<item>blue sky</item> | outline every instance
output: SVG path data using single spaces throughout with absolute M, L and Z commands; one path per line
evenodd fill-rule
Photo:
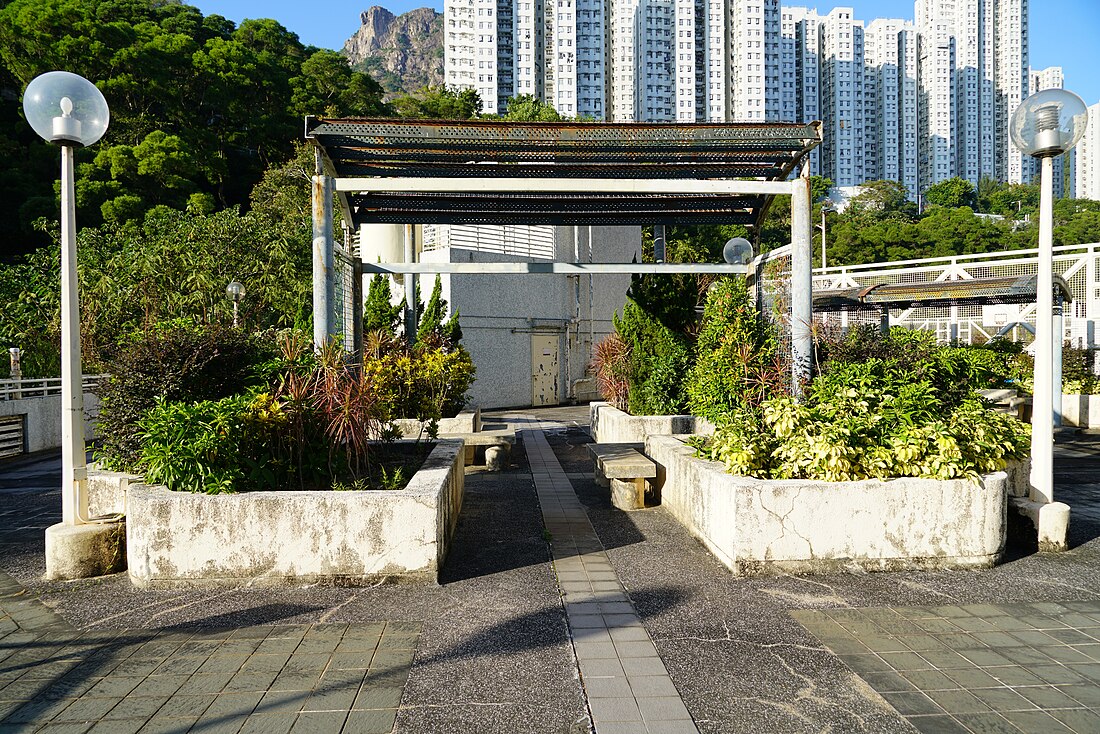
M 1089 106 L 1100 101 L 1100 0 L 1031 0 L 1030 4 L 1031 66 L 1036 69 L 1062 65 L 1066 76 L 1065 88 L 1078 93 Z M 238 22 L 246 18 L 273 17 L 299 36 L 305 43 L 338 50 L 359 26 L 359 15 L 373 3 L 367 0 L 190 0 L 205 14 L 217 13 Z M 789 2 L 783 4 L 815 7 L 823 14 L 837 6 L 854 7 L 855 17 L 868 22 L 876 17 L 913 18 L 913 0 L 852 0 L 851 2 L 826 4 Z M 426 3 L 413 0 L 384 0 L 379 3 L 395 14 L 426 5 L 442 10 L 442 0 Z

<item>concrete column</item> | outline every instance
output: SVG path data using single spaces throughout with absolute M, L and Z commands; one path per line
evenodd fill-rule
M 415 343 L 417 324 L 416 284 L 419 278 L 417 274 L 407 274 L 405 278 L 405 332 L 409 346 Z M 415 260 L 415 251 L 413 225 L 408 224 L 404 226 L 404 262 L 411 265 Z
M 791 301 L 792 385 L 794 396 L 801 397 L 801 384 L 810 377 L 812 361 L 812 243 L 809 169 L 804 164 L 800 176 L 792 182 L 791 221 L 792 225 L 791 279 L 790 283 Z
M 352 259 L 352 307 L 351 311 L 352 327 L 352 348 L 357 360 L 361 362 L 363 351 L 364 282 L 363 277 L 362 261 L 361 257 Z M 344 223 L 345 251 L 350 256 L 352 249 L 351 234 L 347 223 Z
M 1052 358 L 1052 403 L 1053 423 L 1054 427 L 1062 427 L 1062 349 L 1064 329 L 1064 307 L 1062 294 L 1060 290 L 1053 298 L 1052 329 L 1054 340 Z
M 321 174 L 319 164 L 312 181 L 313 254 L 313 296 L 314 342 L 317 348 L 328 342 L 335 332 L 335 283 L 333 221 L 333 204 L 334 182 L 332 178 Z

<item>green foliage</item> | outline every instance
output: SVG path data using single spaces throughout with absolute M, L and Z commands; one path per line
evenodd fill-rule
M 482 102 L 476 91 L 472 89 L 458 89 L 445 86 L 434 86 L 428 85 L 415 94 L 401 96 L 391 101 L 391 106 L 400 117 L 409 118 L 466 120 L 475 118 L 481 114 Z
M 18 347 L 22 350 L 21 365 L 22 375 L 28 378 L 60 376 L 60 248 L 54 245 L 36 250 L 19 263 L 9 266 L 0 266 L 0 350 L 5 354 L 10 347 Z
M 466 403 L 466 392 L 474 380 L 475 368 L 469 353 L 460 346 L 451 350 L 419 343 L 412 351 L 396 345 L 384 353 L 365 361 L 363 370 L 379 397 L 381 419 L 386 421 L 398 418 L 415 418 L 421 420 L 435 420 L 456 415 Z
M 564 119 L 552 105 L 541 100 L 532 95 L 519 95 L 508 99 L 506 107 L 506 113 L 500 116 L 502 120 L 517 121 L 558 122 Z
M 1087 349 L 1064 346 L 1062 352 L 1062 392 L 1068 394 L 1093 394 L 1100 393 L 1100 377 L 1096 372 L 1097 354 L 1100 350 L 1095 348 Z
M 351 70 L 341 54 L 305 47 L 297 36 L 272 19 L 246 20 L 238 26 L 217 15 L 205 17 L 194 7 L 178 3 L 138 0 L 16 0 L 0 4 L 0 85 L 9 90 L 21 89 L 40 72 L 64 68 L 97 82 L 111 106 L 111 124 L 104 139 L 92 149 L 77 151 L 79 203 L 82 223 L 138 221 L 157 205 L 183 209 L 193 201 L 212 201 L 219 209 L 247 203 L 249 192 L 267 165 L 285 159 L 292 151 L 292 142 L 300 138 L 302 114 L 355 115 L 383 113 L 382 90 L 368 75 Z M 56 149 L 38 140 L 19 115 L 19 95 L 6 93 L 0 100 L 0 187 L 5 216 L 0 219 L 0 239 L 29 238 L 31 221 L 38 216 L 57 216 L 52 185 L 56 177 Z M 196 193 L 210 198 L 193 200 Z
M 441 277 L 437 274 L 435 279 L 432 293 L 426 307 L 417 310 L 421 314 L 416 337 L 416 341 L 434 345 L 441 345 L 447 348 L 456 347 L 463 336 L 459 322 L 459 314 L 457 310 L 448 320 L 444 321 L 448 307 L 448 302 L 442 298 L 442 288 Z
M 628 409 L 634 415 L 661 414 L 679 414 L 685 409 L 687 400 L 681 385 L 691 363 L 691 345 L 685 335 L 666 326 L 660 319 L 643 309 L 632 297 L 626 301 L 621 319 L 617 314 L 614 320 L 615 329 L 629 349 L 629 386 Z
M 391 336 L 396 336 L 396 328 L 400 320 L 403 309 L 401 305 L 392 303 L 392 295 L 388 276 L 378 273 L 371 280 L 364 306 L 364 332 L 382 331 Z
M 928 205 L 953 208 L 966 207 L 975 208 L 978 202 L 977 189 L 968 181 L 959 177 L 954 177 L 929 186 L 923 192 L 924 200 Z
M 931 359 L 915 361 L 926 369 L 923 377 L 909 374 L 894 361 L 872 358 L 859 362 L 835 362 L 811 384 L 803 404 L 784 397 L 764 401 L 760 410 L 735 411 L 711 439 L 694 442 L 700 456 L 724 463 L 730 473 L 764 478 L 839 481 L 906 476 L 942 479 L 971 478 L 1003 468 L 1006 460 L 1023 458 L 1029 451 L 1030 426 L 1012 417 L 987 408 L 979 398 L 968 391 L 945 399 L 940 389 L 946 372 L 936 353 Z
M 774 328 L 765 321 L 750 301 L 748 290 L 743 278 L 725 278 L 712 285 L 707 296 L 702 323 L 695 347 L 695 361 L 684 384 L 690 411 L 717 423 L 730 413 L 743 408 L 751 408 L 770 398 L 784 394 L 789 383 L 789 375 L 778 355 L 778 339 Z
M 101 388 L 100 397 L 99 431 L 102 439 L 96 458 L 111 468 L 125 470 L 136 466 L 142 452 L 139 423 L 160 400 L 167 405 L 219 400 L 239 394 L 259 383 L 256 367 L 275 356 L 275 347 L 241 331 L 219 327 L 201 328 L 176 322 L 163 329 L 153 330 L 123 347 L 108 369 L 111 376 Z M 209 406 L 195 416 L 195 420 L 208 420 L 217 409 Z

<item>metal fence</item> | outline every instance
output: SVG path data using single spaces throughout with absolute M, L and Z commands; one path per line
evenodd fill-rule
M 362 298 L 361 272 L 358 266 L 359 259 L 357 254 L 344 248 L 337 246 L 335 250 L 334 266 L 335 270 L 334 286 L 335 306 L 335 325 L 337 332 L 342 335 L 342 343 L 346 351 L 354 352 L 358 350 L 361 318 L 357 318 L 357 312 L 361 310 Z
M 1033 275 L 1037 270 L 1037 249 L 822 268 L 815 269 L 812 281 L 815 291 L 855 288 L 878 284 L 938 282 L 1000 276 Z M 891 325 L 934 331 L 941 341 L 955 339 L 964 343 L 982 343 L 1000 335 L 1027 342 L 1032 338 L 1035 316 L 1035 303 L 986 305 L 934 306 L 892 309 L 889 316 Z M 1100 243 L 1054 247 L 1054 272 L 1065 279 L 1073 295 L 1073 302 L 1065 305 L 1062 340 L 1076 347 L 1094 347 L 1098 345 L 1096 325 L 1100 318 L 1100 283 L 1097 278 L 1100 261 Z M 777 314 L 789 314 L 790 246 L 777 249 L 758 259 L 757 282 L 761 299 Z M 845 327 L 859 323 L 879 323 L 879 314 L 876 310 L 854 311 L 815 315 L 815 321 Z
M 6 379 L 0 380 L 0 401 L 43 397 L 61 395 L 62 383 L 61 378 L 37 378 L 35 379 Z M 84 375 L 82 382 L 84 392 L 94 392 L 106 375 Z

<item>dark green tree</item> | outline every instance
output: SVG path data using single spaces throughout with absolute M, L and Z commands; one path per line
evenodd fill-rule
M 396 304 L 392 303 L 392 294 L 388 277 L 380 273 L 372 277 L 364 307 L 364 332 L 383 331 L 391 335 L 396 335 L 396 328 L 400 320 L 403 309 L 400 303 Z
M 924 191 L 924 201 L 929 205 L 951 208 L 966 207 L 975 208 L 977 204 L 977 189 L 968 181 L 959 177 L 954 177 L 929 186 Z

